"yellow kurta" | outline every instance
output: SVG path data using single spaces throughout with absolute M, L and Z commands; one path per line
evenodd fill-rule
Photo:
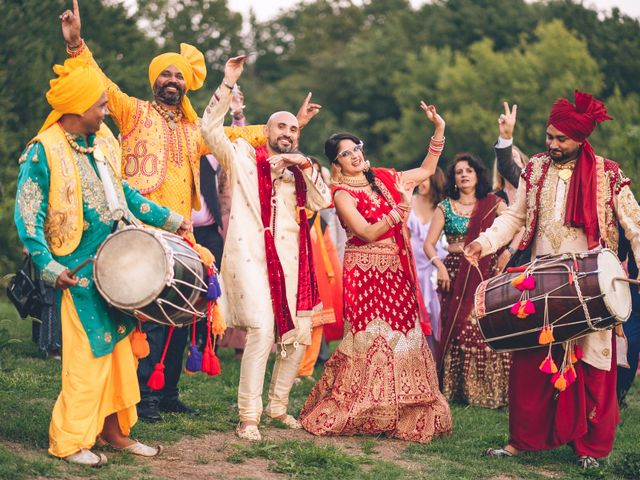
M 120 131 L 122 150 L 122 174 L 132 187 L 137 189 L 148 198 L 180 214 L 190 220 L 192 209 L 199 210 L 200 156 L 210 153 L 204 143 L 200 130 L 200 119 L 192 123 L 183 117 L 173 130 L 150 102 L 133 97 L 122 92 L 118 86 L 107 77 L 94 60 L 89 48 L 86 44 L 80 55 L 94 66 L 101 74 L 105 85 L 110 113 Z M 235 136 L 242 136 L 255 146 L 266 143 L 263 135 L 255 133 L 261 131 L 261 126 L 235 127 L 229 134 Z

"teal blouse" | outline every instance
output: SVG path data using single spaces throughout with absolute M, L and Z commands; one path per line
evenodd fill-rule
M 450 198 L 446 198 L 437 205 L 443 211 L 445 220 L 444 227 L 444 233 L 449 237 L 466 235 L 470 217 L 457 214 L 454 209 Z
M 53 256 L 45 238 L 44 225 L 48 204 L 50 174 L 45 152 L 41 144 L 36 143 L 28 146 L 21 158 L 18 180 L 14 218 L 20 238 L 31 255 L 36 266 L 41 271 L 43 280 L 49 284 L 54 285 L 59 274 L 67 268 L 72 269 L 87 259 L 94 256 L 98 248 L 111 232 L 113 223 L 101 180 L 92 154 L 74 154 L 80 177 L 83 205 L 83 234 L 80 244 L 71 254 L 63 256 Z M 110 308 L 95 287 L 93 279 L 93 264 L 89 263 L 76 274 L 80 279 L 77 285 L 69 289 L 80 320 L 87 334 L 93 354 L 98 357 L 111 353 L 116 343 L 128 335 L 135 325 L 133 319 L 117 310 Z M 146 224 L 172 231 L 177 230 L 183 217 L 145 198 L 138 191 L 122 181 L 121 202 L 125 202 L 133 215 Z M 83 136 L 75 139 L 80 146 L 87 146 Z M 95 135 L 89 135 L 88 146 L 93 146 Z M 57 308 L 61 303 L 61 292 L 57 291 Z M 118 181 L 112 173 L 112 181 L 117 190 Z

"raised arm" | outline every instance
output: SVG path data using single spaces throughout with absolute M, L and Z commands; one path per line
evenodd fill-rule
M 442 117 L 438 114 L 435 105 L 427 105 L 424 101 L 420 101 L 420 106 L 425 113 L 426 117 L 434 126 L 434 133 L 430 141 L 427 153 L 420 167 L 402 172 L 402 180 L 405 185 L 417 185 L 423 182 L 435 172 L 439 158 L 444 147 L 444 140 L 445 122 Z
M 518 186 L 521 172 L 521 168 L 513 161 L 513 132 L 515 127 L 518 107 L 514 104 L 511 109 L 508 103 L 504 101 L 503 105 L 504 109 L 504 113 L 500 115 L 498 122 L 499 124 L 499 136 L 498 140 L 494 146 L 497 162 L 498 173 L 516 188 Z
M 123 93 L 117 85 L 109 79 L 96 62 L 90 50 L 81 37 L 81 20 L 78 0 L 73 0 L 73 10 L 66 10 L 60 17 L 61 21 L 62 33 L 67 46 L 67 51 L 70 56 L 84 59 L 100 73 L 104 84 L 108 99 L 108 107 L 111 115 L 122 133 L 128 133 L 130 129 L 129 123 L 133 121 L 135 110 L 136 112 L 136 99 Z
M 244 67 L 244 62 L 246 57 L 243 55 L 228 60 L 225 66 L 224 77 L 221 84 L 213 95 L 206 109 L 202 119 L 201 128 L 201 132 L 206 146 L 209 150 L 217 159 L 224 169 L 230 171 L 233 167 L 233 158 L 235 154 L 235 146 L 226 134 L 223 124 L 226 113 L 229 109 L 232 97 L 232 91 L 241 75 Z

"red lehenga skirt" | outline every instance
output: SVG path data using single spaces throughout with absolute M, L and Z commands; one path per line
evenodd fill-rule
M 409 274 L 403 271 L 398 246 L 389 242 L 359 246 L 347 245 L 344 259 L 344 305 L 345 335 L 340 345 L 326 364 L 322 377 L 313 388 L 300 414 L 301 423 L 307 431 L 316 435 L 386 434 L 391 437 L 426 443 L 434 437 L 452 432 L 452 420 L 448 404 L 439 390 L 435 365 L 424 335 L 420 329 L 415 287 Z

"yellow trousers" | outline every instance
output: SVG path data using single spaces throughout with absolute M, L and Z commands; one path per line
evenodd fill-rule
M 311 339 L 311 344 L 307 346 L 298 372 L 298 377 L 312 376 L 315 364 L 317 360 L 320 350 L 322 341 L 323 329 L 324 325 L 319 325 L 312 328 Z
M 130 430 L 137 420 L 136 404 L 140 401 L 139 387 L 136 372 L 136 362 L 128 337 L 116 343 L 113 353 L 97 358 L 92 354 L 88 338 L 79 318 L 69 290 L 64 290 L 62 296 L 61 314 L 62 334 L 62 388 L 54 407 L 49 430 L 50 444 L 49 453 L 57 457 L 66 457 L 84 448 L 91 448 L 102 430 L 106 416 L 116 413 L 121 431 L 125 435 L 129 435 Z

